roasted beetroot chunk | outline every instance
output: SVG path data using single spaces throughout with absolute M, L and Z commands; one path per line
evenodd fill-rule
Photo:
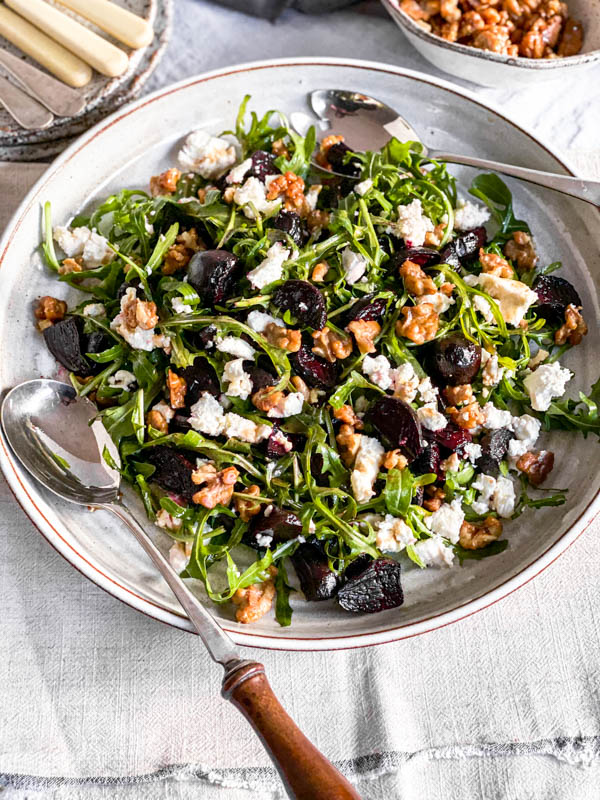
M 360 161 L 355 158 L 350 158 L 348 162 L 344 163 L 347 154 L 353 151 L 343 142 L 338 142 L 330 147 L 327 153 L 327 159 L 333 168 L 335 172 L 339 173 L 353 179 L 359 178 L 361 174 L 361 170 Z
M 241 265 L 236 256 L 227 250 L 202 250 L 193 255 L 188 265 L 187 272 L 189 284 L 195 289 L 205 304 L 210 305 L 221 303 L 233 293 L 237 278 L 241 270 Z
M 83 323 L 81 319 L 74 317 L 68 317 L 43 330 L 44 339 L 48 348 L 56 360 L 68 370 L 81 377 L 87 377 L 95 372 L 91 362 L 84 355 L 87 350 L 87 338 L 83 333 Z
M 445 457 L 455 452 L 461 457 L 463 450 L 465 444 L 472 442 L 472 434 L 467 430 L 459 427 L 451 422 L 449 422 L 444 428 L 435 432 L 427 431 L 426 436 L 430 441 L 434 441 L 439 445 L 442 450 L 442 456 Z
M 290 362 L 295 373 L 304 380 L 309 387 L 327 390 L 333 388 L 337 382 L 338 368 L 336 364 L 329 362 L 313 353 L 308 345 L 302 345 L 299 351 L 290 355 Z
M 477 374 L 481 363 L 481 347 L 477 344 L 468 340 L 461 333 L 453 333 L 435 341 L 433 348 L 432 360 L 432 367 L 441 383 L 453 386 L 470 383 Z
M 482 449 L 482 454 L 476 464 L 478 469 L 485 473 L 494 477 L 497 477 L 499 473 L 499 464 L 506 454 L 510 440 L 514 438 L 514 433 L 507 428 L 500 428 L 489 432 L 483 436 L 480 442 Z
M 349 309 L 346 316 L 346 324 L 354 320 L 375 321 L 381 321 L 386 311 L 388 301 L 384 298 L 377 298 L 372 293 L 356 301 Z
M 405 261 L 409 260 L 417 264 L 422 267 L 432 266 L 440 263 L 440 252 L 434 249 L 425 247 L 403 247 L 395 252 L 390 262 L 390 267 L 395 270 L 400 268 Z
M 293 512 L 273 506 L 269 513 L 265 514 L 265 508 L 253 519 L 243 540 L 252 547 L 265 547 L 293 539 L 302 533 L 302 524 L 300 520 Z
M 255 177 L 264 182 L 266 178 L 270 175 L 280 174 L 280 170 L 275 164 L 275 159 L 273 155 L 265 151 L 259 150 L 253 153 L 252 158 L 252 165 L 249 171 L 245 177 Z
M 338 592 L 339 580 L 335 573 L 329 569 L 328 560 L 321 545 L 315 542 L 307 542 L 299 546 L 291 558 L 293 564 L 299 580 L 302 591 L 308 601 L 318 601 L 330 599 Z
M 477 258 L 480 248 L 485 246 L 487 239 L 485 227 L 481 226 L 461 234 L 455 239 L 447 244 L 440 252 L 440 261 L 456 268 L 473 261 Z
M 307 238 L 307 233 L 300 217 L 296 212 L 285 209 L 282 209 L 275 218 L 273 224 L 276 229 L 280 230 L 289 235 L 297 246 L 301 247 Z
M 539 299 L 535 310 L 538 315 L 552 322 L 563 321 L 566 308 L 571 304 L 577 307 L 582 305 L 581 298 L 571 283 L 567 279 L 552 275 L 541 275 L 536 278 L 532 288 L 537 294 Z
M 190 501 L 197 488 L 192 482 L 191 475 L 194 468 L 193 464 L 180 453 L 164 445 L 159 445 L 149 448 L 146 461 L 155 467 L 155 471 L 149 480 L 157 484 L 166 491 L 175 493 Z
M 369 563 L 361 573 L 348 580 L 338 592 L 338 601 L 341 607 L 348 611 L 354 612 L 375 613 L 401 606 L 404 598 L 401 583 L 401 564 L 390 558 L 381 557 Z
M 208 392 L 217 398 L 220 393 L 220 385 L 215 371 L 211 364 L 203 357 L 197 356 L 191 366 L 177 370 L 178 374 L 185 379 L 187 387 L 185 399 L 186 405 L 189 407 L 198 401 L 203 392 Z
M 410 463 L 410 470 L 413 475 L 436 474 L 438 478 L 443 479 L 444 474 L 440 467 L 441 460 L 440 449 L 437 443 L 431 442 L 420 454 L 419 456 Z
M 413 408 L 399 398 L 390 396 L 383 396 L 370 406 L 368 413 L 368 419 L 374 426 L 389 442 L 393 450 L 400 447 L 410 460 L 417 457 L 423 450 L 425 446 L 421 425 Z
M 281 310 L 289 311 L 293 314 L 300 326 L 320 330 L 325 327 L 327 320 L 326 304 L 323 296 L 319 289 L 306 281 L 293 279 L 285 282 L 274 291 L 271 302 Z

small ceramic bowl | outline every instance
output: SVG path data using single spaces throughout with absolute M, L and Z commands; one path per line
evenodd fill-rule
M 584 24 L 584 40 L 582 52 L 575 56 L 547 59 L 532 59 L 521 57 L 511 57 L 457 43 L 452 43 L 426 31 L 399 8 L 399 0 L 382 0 L 383 4 L 409 41 L 426 59 L 439 69 L 454 76 L 480 85 L 506 88 L 521 87 L 525 84 L 554 79 L 572 80 L 586 69 L 600 63 L 600 0 L 568 0 L 570 15 Z

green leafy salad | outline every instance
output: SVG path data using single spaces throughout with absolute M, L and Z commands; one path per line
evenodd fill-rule
M 525 510 L 565 503 L 565 492 L 546 488 L 555 456 L 537 443 L 540 432 L 559 429 L 599 434 L 598 384 L 577 399 L 562 399 L 573 376 L 560 360 L 587 332 L 578 291 L 535 247 L 533 234 L 502 180 L 492 173 L 478 176 L 462 201 L 446 165 L 423 157 L 419 143 L 392 140 L 379 152 L 356 153 L 334 132 L 317 144 L 314 130 L 300 138 L 280 112 L 248 113 L 245 97 L 233 132 L 194 131 L 183 141 L 176 165 L 151 178 L 149 189 L 126 189 L 106 199 L 92 214 L 53 228 L 50 204 L 45 207 L 44 256 L 59 281 L 84 293 L 75 306 L 53 297 L 41 297 L 35 315 L 47 345 L 81 395 L 91 397 L 120 454 L 120 464 L 104 456 L 139 493 L 149 519 L 171 537 L 170 562 L 183 576 L 200 580 L 212 602 L 232 604 L 231 612 L 241 624 L 256 621 L 273 608 L 280 625 L 291 624 L 290 593 L 299 590 L 308 601 L 335 600 L 345 611 L 373 613 L 402 605 L 401 567 L 442 568 L 501 553 L 509 544 L 502 527 Z

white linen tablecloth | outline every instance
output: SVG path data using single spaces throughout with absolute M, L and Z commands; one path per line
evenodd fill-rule
M 467 798 L 585 800 L 598 797 L 600 784 L 600 595 L 600 525 L 597 521 L 555 564 L 518 592 L 475 616 L 418 638 L 376 648 L 324 654 L 251 651 L 252 656 L 264 662 L 276 693 L 307 735 L 356 782 L 365 800 L 462 800 Z M 241 716 L 218 695 L 221 675 L 196 637 L 168 628 L 124 606 L 81 576 L 48 546 L 0 482 L 0 644 L 0 794 L 7 800 L 122 800 L 214 800 L 275 800 L 284 796 L 266 754 Z M 387 19 L 346 12 L 315 18 L 287 12 L 275 26 L 194 0 L 178 0 L 173 42 L 153 80 L 153 88 L 205 69 L 239 61 L 282 55 L 349 55 L 392 62 L 431 71 Z M 553 84 L 524 91 L 479 90 L 554 142 L 583 172 L 600 176 L 597 130 L 599 72 L 593 72 L 585 87 Z M 0 224 L 2 228 L 42 165 L 0 165 Z

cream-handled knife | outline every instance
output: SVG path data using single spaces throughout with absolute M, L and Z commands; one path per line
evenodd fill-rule
M 4 6 L 0 4 L 0 35 L 15 45 L 61 80 L 73 87 L 83 87 L 91 81 L 92 73 L 90 66 L 25 20 Z
M 42 0 L 4 0 L 7 5 L 65 47 L 75 53 L 102 74 L 111 77 L 116 77 L 124 73 L 127 69 L 129 61 L 125 52 L 73 19 Z
M 137 49 L 149 46 L 154 36 L 154 32 L 152 26 L 148 21 L 117 5 L 109 0 L 57 0 L 63 5 L 90 21 L 107 33 L 130 47 Z

